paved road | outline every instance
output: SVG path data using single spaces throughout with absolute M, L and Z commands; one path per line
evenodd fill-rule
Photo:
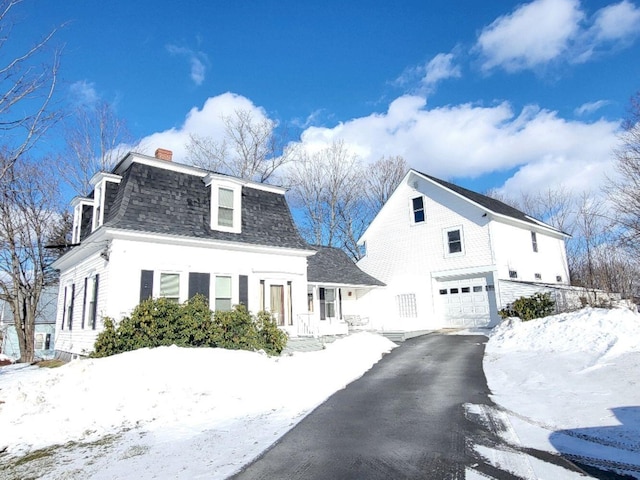
M 464 479 L 466 465 L 475 465 L 476 470 L 498 478 L 518 478 L 478 461 L 466 447 L 466 439 L 483 435 L 483 427 L 465 417 L 463 403 L 492 405 L 481 363 L 486 339 L 482 336 L 461 336 L 432 334 L 408 340 L 385 357 L 362 377 L 334 395 L 308 416 L 256 461 L 233 478 L 240 479 Z

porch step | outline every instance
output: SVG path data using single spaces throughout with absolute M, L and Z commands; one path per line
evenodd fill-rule
M 427 334 L 432 332 L 432 330 L 418 330 L 414 331 L 384 331 L 380 332 L 382 335 L 395 343 L 401 343 L 411 338 Z
M 323 350 L 326 344 L 331 343 L 338 339 L 344 337 L 339 335 L 330 335 L 332 336 L 313 337 L 309 336 L 301 337 L 292 337 L 288 339 L 286 346 L 282 353 L 283 355 L 290 354 L 294 352 L 306 352 Z

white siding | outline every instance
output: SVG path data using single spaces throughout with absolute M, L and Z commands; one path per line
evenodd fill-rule
M 96 253 L 73 268 L 61 273 L 60 279 L 56 325 L 56 350 L 78 354 L 85 354 L 93 350 L 96 337 L 102 327 L 102 319 L 107 309 L 107 296 L 109 277 L 107 268 L 108 264 L 98 253 Z M 84 279 L 95 276 L 95 274 L 99 274 L 98 300 L 96 317 L 96 326 L 95 330 L 86 325 L 82 329 L 84 290 Z M 65 317 L 64 329 L 62 325 L 64 303 L 65 287 L 69 288 L 75 284 L 75 296 L 71 329 L 68 328 L 68 321 Z
M 380 300 L 376 302 L 377 306 L 374 322 L 380 329 L 417 329 L 438 327 L 443 321 L 436 313 L 433 293 L 438 283 L 432 279 L 432 272 L 444 272 L 483 266 L 485 271 L 492 263 L 488 219 L 481 209 L 429 182 L 409 176 L 409 184 L 401 184 L 366 233 L 366 256 L 357 264 L 365 271 L 387 284 L 386 288 L 379 292 Z M 396 306 L 396 296 L 415 293 L 418 317 L 414 319 L 400 318 Z M 443 232 L 453 227 L 461 227 L 463 234 L 463 254 L 454 256 L 448 255 L 446 238 Z M 413 225 L 411 199 L 424 193 L 425 222 Z
M 533 228 L 529 229 L 498 222 L 491 222 L 491 235 L 495 253 L 498 275 L 499 279 L 510 279 L 509 270 L 515 270 L 518 275 L 516 280 L 523 281 L 568 284 L 569 278 L 564 241 L 563 237 L 550 235 L 540 230 L 536 232 L 538 251 L 534 253 L 532 244 L 531 235 Z M 562 279 L 559 283 L 555 278 L 559 276 Z M 540 278 L 536 278 L 536 273 L 540 274 Z
M 92 350 L 96 335 L 102 328 L 101 318 L 108 316 L 117 321 L 131 313 L 140 300 L 141 270 L 154 270 L 154 297 L 158 294 L 160 272 L 180 273 L 180 302 L 187 301 L 189 272 L 210 273 L 210 303 L 212 310 L 215 303 L 215 276 L 228 276 L 232 277 L 232 304 L 239 304 L 239 275 L 246 275 L 248 279 L 248 307 L 253 314 L 259 310 L 260 292 L 260 281 L 264 280 L 266 289 L 265 308 L 269 310 L 269 286 L 274 285 L 283 285 L 285 294 L 291 281 L 293 318 L 294 324 L 290 327 L 288 319 L 284 329 L 295 334 L 297 315 L 306 313 L 307 273 L 306 257 L 288 254 L 284 250 L 280 253 L 274 249 L 271 253 L 258 253 L 239 250 L 115 239 L 110 244 L 108 263 L 97 254 L 61 274 L 57 329 L 59 342 L 55 345 L 57 350 L 78 354 L 86 353 Z M 98 327 L 96 331 L 85 331 L 80 328 L 82 311 L 82 291 L 84 287 L 84 277 L 94 270 L 100 272 L 100 288 L 98 306 Z M 70 333 L 67 328 L 60 330 L 65 285 L 76 282 L 76 297 L 73 328 Z

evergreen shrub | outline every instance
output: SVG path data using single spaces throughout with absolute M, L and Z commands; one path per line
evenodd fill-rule
M 125 317 L 116 325 L 114 321 L 108 317 L 104 319 L 104 330 L 100 332 L 96 340 L 92 357 L 103 357 L 141 348 L 175 345 L 182 347 L 216 347 L 230 349 L 263 350 L 269 354 L 278 355 L 286 347 L 287 335 L 277 327 L 275 320 L 269 312 L 259 312 L 256 317 L 252 316 L 243 305 L 236 305 L 232 311 L 210 311 L 205 297 L 198 295 L 182 305 L 165 298 L 151 299 L 141 302 L 134 310 L 130 317 Z
M 551 315 L 555 312 L 555 302 L 551 299 L 551 295 L 548 293 L 537 293 L 530 297 L 521 297 L 516 300 L 505 308 L 499 311 L 499 315 L 503 318 L 513 317 L 517 317 L 524 321 L 528 321 L 537 318 L 542 318 Z

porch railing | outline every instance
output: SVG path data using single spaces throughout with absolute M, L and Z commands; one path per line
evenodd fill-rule
M 310 314 L 297 314 L 297 332 L 299 336 L 313 336 L 315 337 L 319 335 L 318 327 L 313 320 L 313 316 Z

